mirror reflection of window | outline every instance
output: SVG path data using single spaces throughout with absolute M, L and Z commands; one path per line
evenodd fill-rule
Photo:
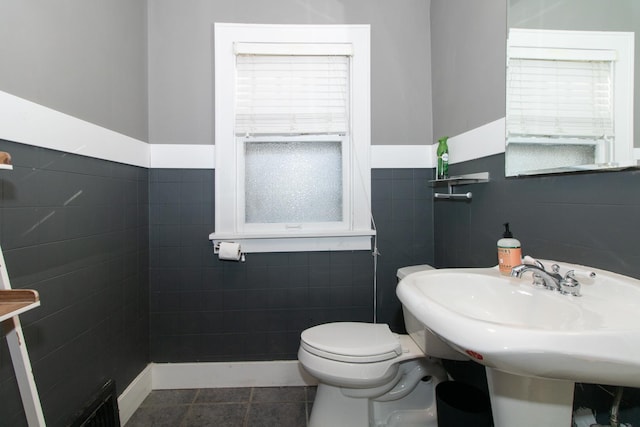
M 633 49 L 633 33 L 510 29 L 507 56 L 506 176 L 614 167 L 632 159 L 632 152 L 629 148 L 633 133 L 632 127 Z

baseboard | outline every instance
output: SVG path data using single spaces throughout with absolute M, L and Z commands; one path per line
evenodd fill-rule
M 153 389 L 208 388 L 237 387 L 299 386 L 315 384 L 315 380 L 304 371 L 297 360 L 288 361 L 238 362 L 194 363 L 161 363 L 153 364 Z
M 316 380 L 304 371 L 297 360 L 287 361 L 190 363 L 151 363 L 134 379 L 118 398 L 121 426 L 126 423 L 152 390 L 172 389 L 243 387 L 295 386 L 316 385 Z
M 152 383 L 153 365 L 149 364 L 129 385 L 120 395 L 118 398 L 118 404 L 120 416 L 120 422 L 123 427 L 151 391 L 152 389 Z

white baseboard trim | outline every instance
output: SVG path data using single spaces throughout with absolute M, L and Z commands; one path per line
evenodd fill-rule
M 315 380 L 304 371 L 297 360 L 291 361 L 237 362 L 185 363 L 161 363 L 153 364 L 153 389 L 210 388 L 235 387 L 299 386 L 315 384 Z
M 152 389 L 152 364 L 149 364 L 129 385 L 121 394 L 118 398 L 118 403 L 121 425 L 124 426 L 144 400 L 148 396 Z
M 281 361 L 233 362 L 183 363 L 151 363 L 134 379 L 118 398 L 121 426 L 126 423 L 152 390 L 206 388 L 298 386 L 316 385 L 317 381 L 304 371 L 297 360 Z

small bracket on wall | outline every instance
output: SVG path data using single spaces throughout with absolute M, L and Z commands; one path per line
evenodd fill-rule
M 456 176 L 452 176 L 446 179 L 434 180 L 428 181 L 434 186 L 448 185 L 448 193 L 434 193 L 434 198 L 439 199 L 452 199 L 454 200 L 459 199 L 468 200 L 472 199 L 472 192 L 460 193 L 454 193 L 453 186 L 459 185 L 488 182 L 489 180 L 489 172 L 481 172 L 479 173 L 468 174 Z

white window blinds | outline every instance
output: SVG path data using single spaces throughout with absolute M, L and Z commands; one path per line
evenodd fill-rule
M 236 47 L 236 96 L 235 129 L 236 135 L 344 134 L 348 131 L 349 115 L 349 92 L 350 58 L 347 54 L 349 49 L 338 49 L 338 54 L 325 54 L 315 51 L 310 54 L 303 49 L 291 49 L 276 45 L 277 49 L 269 48 L 255 49 L 244 45 Z M 246 53 L 252 49 L 258 53 Z
M 568 137 L 591 139 L 605 139 L 613 136 L 614 132 L 613 84 L 612 77 L 615 52 L 607 51 L 548 49 L 521 49 L 510 50 L 507 77 L 507 133 L 512 136 Z

